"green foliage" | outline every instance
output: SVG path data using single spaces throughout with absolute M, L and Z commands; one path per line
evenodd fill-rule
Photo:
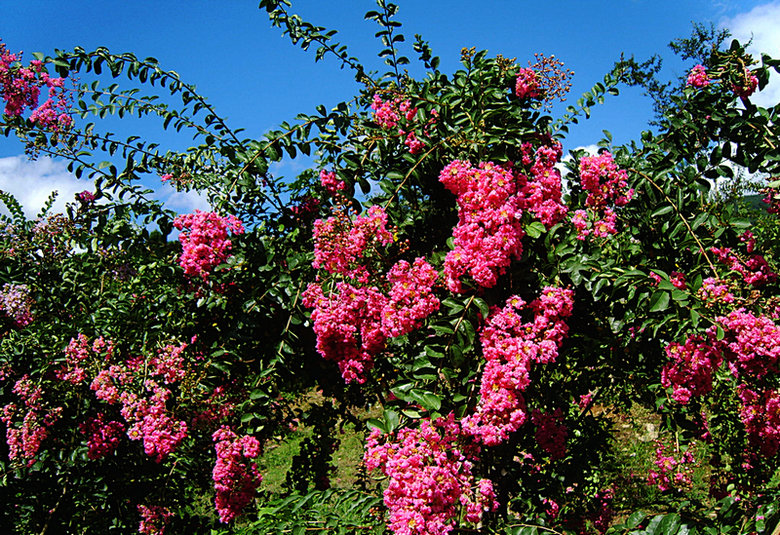
M 16 385 L 24 378 L 40 388 L 52 421 L 36 455 L 21 458 L 0 444 L 0 502 L 0 524 L 16 532 L 132 532 L 138 528 L 138 505 L 164 505 L 174 513 L 167 529 L 181 533 L 382 533 L 387 519 L 381 500 L 388 481 L 374 481 L 359 471 L 345 490 L 332 484 L 341 467 L 340 456 L 363 457 L 355 438 L 374 428 L 390 436 L 450 414 L 460 420 L 480 404 L 485 325 L 512 295 L 531 303 L 548 286 L 572 289 L 575 303 L 558 356 L 529 370 L 529 385 L 522 391 L 526 421 L 500 445 L 468 448 L 475 476 L 492 480 L 500 507 L 468 531 L 487 533 L 567 533 L 601 531 L 626 534 L 774 532 L 778 524 L 776 456 L 752 455 L 749 474 L 739 468 L 756 445 L 745 426 L 732 372 L 723 366 L 713 372 L 713 390 L 683 406 L 661 382 L 669 344 L 696 335 L 724 339 L 723 315 L 738 308 L 768 314 L 777 306 L 778 281 L 752 287 L 712 249 L 729 247 L 744 258 L 748 229 L 770 270 L 778 271 L 778 217 L 744 201 L 740 173 L 780 176 L 779 107 L 763 108 L 733 91 L 753 73 L 761 90 L 780 62 L 764 55 L 757 63 L 736 41 L 723 51 L 724 34 L 701 26 L 672 47 L 685 58 L 704 62 L 714 82 L 705 88 L 664 85 L 655 78 L 661 63 L 625 60 L 558 118 L 545 114 L 543 98 L 520 98 L 513 92 L 520 67 L 507 58 L 465 48 L 457 72 L 443 73 L 429 45 L 418 35 L 412 46 L 427 72 L 420 80 L 409 76 L 397 5 L 382 0 L 364 17 L 374 23 L 387 73 L 370 75 L 331 32 L 289 13 L 290 1 L 266 1 L 259 6 L 290 40 L 320 60 L 329 55 L 354 71 L 360 93 L 330 110 L 321 105 L 257 139 L 241 139 L 193 87 L 152 58 L 80 49 L 38 57 L 50 72 L 85 79 L 74 91 L 75 128 L 53 133 L 20 116 L 3 116 L 3 133 L 24 139 L 30 152 L 66 157 L 75 176 L 95 179 L 94 199 L 69 203 L 65 214 L 48 215 L 54 195 L 34 222 L 11 195 L 0 192 L 10 216 L 2 216 L 0 282 L 28 288 L 33 322 L 17 322 L 7 307 L 0 322 L 0 402 L 10 413 L 25 402 Z M 634 197 L 616 210 L 617 233 L 581 238 L 570 217 L 578 210 L 592 209 L 580 166 L 587 154 L 571 153 L 563 180 L 568 216 L 548 225 L 528 209 L 518 215 L 524 234 L 522 252 L 488 289 L 464 275 L 462 292 L 449 291 L 441 278 L 433 290 L 440 307 L 408 332 L 385 340 L 361 382 L 344 383 L 336 365 L 318 355 L 312 311 L 303 305 L 306 288 L 316 280 L 328 295 L 349 277 L 313 268 L 315 221 L 337 216 L 346 227 L 360 213 L 380 206 L 388 216 L 392 243 L 368 246 L 359 261 L 371 268 L 361 286 L 387 292 L 390 267 L 422 257 L 441 273 L 454 246 L 452 229 L 460 222 L 454 195 L 439 181 L 442 169 L 453 161 L 491 162 L 530 176 L 533 152 L 564 140 L 569 125 L 589 116 L 623 84 L 645 86 L 659 101 L 658 133 L 646 132 L 627 146 L 614 146 L 609 132 L 599 144 L 625 172 Z M 147 380 L 163 381 L 153 362 L 168 345 L 182 347 L 182 380 L 166 382 L 165 412 L 188 426 L 186 436 L 170 455 L 157 461 L 127 436 L 110 455 L 93 460 L 81 425 L 97 415 L 121 421 L 120 405 L 96 398 L 90 381 L 110 364 L 133 370 L 124 386 L 141 396 L 150 391 Z M 204 278 L 188 277 L 179 262 L 182 246 L 170 238 L 176 215 L 154 201 L 136 180 L 147 175 L 166 175 L 176 189 L 205 191 L 217 212 L 242 219 L 247 233 L 231 236 L 231 253 Z M 214 431 L 225 425 L 267 447 L 262 464 L 273 474 L 241 519 L 225 527 L 213 511 Z M 617 432 L 614 419 L 638 408 L 659 427 L 659 438 L 699 454 L 691 489 L 646 490 L 656 445 Z M 177 153 L 133 136 L 123 140 L 99 128 L 107 115 L 157 119 L 165 129 L 192 133 L 195 146 Z M 80 335 L 114 341 L 113 354 L 95 350 L 81 363 L 89 380 L 64 381 L 67 345 Z M 558 414 L 566 432 L 564 452 L 551 455 L 531 414 Z M 269 173 L 269 164 L 301 154 L 314 157 L 317 165 L 288 182 Z M 701 298 L 706 279 L 725 281 L 735 300 L 731 305 Z M 319 170 L 332 171 L 345 188 L 334 193 L 318 180 Z M 397 114 L 392 126 L 376 110 L 382 104 Z M 774 368 L 765 388 L 780 388 Z M 707 418 L 710 442 L 704 445 L 702 418 Z M 122 77 L 145 90 L 120 86 Z

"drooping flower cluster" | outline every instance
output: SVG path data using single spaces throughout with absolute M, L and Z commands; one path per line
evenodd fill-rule
M 692 480 L 693 466 L 695 459 L 692 448 L 688 447 L 681 455 L 678 446 L 672 454 L 667 453 L 665 444 L 657 440 L 656 445 L 656 458 L 654 462 L 656 468 L 649 471 L 648 478 L 648 484 L 656 486 L 661 491 L 668 491 L 674 489 L 685 490 L 690 488 Z
M 423 150 L 424 144 L 417 136 L 414 130 L 411 130 L 416 122 L 417 108 L 413 107 L 410 100 L 399 96 L 385 101 L 379 93 L 374 95 L 371 107 L 374 112 L 374 121 L 382 128 L 386 130 L 397 129 L 399 136 L 405 138 L 404 143 L 411 154 L 417 154 Z M 427 128 L 424 128 L 424 133 L 427 134 Z
M 538 147 L 535 151 L 530 143 L 523 143 L 522 148 L 523 155 L 522 160 L 523 165 L 530 167 L 529 175 L 521 179 L 519 183 L 522 208 L 530 212 L 549 229 L 566 217 L 568 209 L 562 200 L 561 181 L 561 174 L 556 166 L 562 155 L 562 144 L 551 141 L 549 145 L 545 144 Z
M 373 356 L 384 348 L 386 339 L 381 328 L 382 310 L 386 303 L 386 299 L 375 287 L 359 288 L 344 282 L 339 282 L 334 290 L 325 295 L 321 286 L 315 283 L 310 283 L 302 297 L 304 306 L 314 309 L 312 313 L 313 328 L 317 338 L 317 350 L 325 359 L 335 361 L 338 365 L 342 375 L 346 382 L 356 381 L 360 383 L 365 382 L 365 373 L 373 367 Z
M 33 320 L 31 310 L 34 302 L 30 294 L 30 290 L 27 285 L 6 283 L 0 293 L 0 308 L 5 315 L 12 320 L 15 326 L 21 328 L 30 324 Z
M 578 232 L 577 239 L 584 240 L 591 234 L 597 237 L 606 237 L 616 234 L 616 214 L 613 207 L 621 207 L 626 205 L 633 196 L 634 190 L 628 188 L 626 171 L 618 169 L 610 152 L 604 152 L 596 156 L 589 156 L 583 157 L 580 163 L 580 173 L 582 189 L 587 192 L 586 205 L 588 209 L 575 211 L 572 222 Z
M 780 328 L 769 318 L 738 309 L 716 319 L 716 325 L 707 330 L 706 337 L 690 335 L 684 344 L 672 343 L 667 348 L 667 354 L 671 360 L 662 370 L 661 382 L 664 387 L 673 389 L 672 397 L 681 404 L 687 404 L 693 396 L 700 396 L 712 391 L 715 371 L 725 362 L 737 384 L 736 389 L 742 405 L 740 416 L 747 432 L 751 445 L 759 449 L 766 455 L 775 455 L 780 447 L 780 395 L 767 379 L 778 375 L 780 362 Z M 722 335 L 719 339 L 719 327 Z
M 518 72 L 515 88 L 515 95 L 521 99 L 538 99 L 541 95 L 541 90 L 538 77 L 536 71 L 531 68 L 521 68 Z
M 50 427 L 60 418 L 62 411 L 61 407 L 50 408 L 44 399 L 44 391 L 40 386 L 34 383 L 29 376 L 25 375 L 15 383 L 12 391 L 20 399 L 21 407 L 14 403 L 9 403 L 0 409 L 0 419 L 6 426 L 6 439 L 9 450 L 9 459 L 14 462 L 24 462 L 28 466 L 32 466 L 35 462 L 42 443 L 48 437 Z
M 182 245 L 182 253 L 179 259 L 179 263 L 188 277 L 200 277 L 205 281 L 216 266 L 224 262 L 228 258 L 232 245 L 228 237 L 228 231 L 237 236 L 245 231 L 243 225 L 239 219 L 231 215 L 223 217 L 213 212 L 203 212 L 197 209 L 194 213 L 181 215 L 175 218 L 173 223 L 176 228 L 182 231 L 178 237 Z
M 418 257 L 412 265 L 402 260 L 392 267 L 386 276 L 390 288 L 389 295 L 385 295 L 375 286 L 360 287 L 344 282 L 337 283 L 334 291 L 325 294 L 321 285 L 317 283 L 310 283 L 303 295 L 303 305 L 314 309 L 312 313 L 313 328 L 317 337 L 317 350 L 325 358 L 336 362 L 346 382 L 356 381 L 360 383 L 365 382 L 365 374 L 373 365 L 373 357 L 384 349 L 387 339 L 406 334 L 418 326 L 420 322 L 439 307 L 439 301 L 431 292 L 439 274 L 423 259 Z
M 751 388 L 743 384 L 738 386 L 737 393 L 741 403 L 740 417 L 748 434 L 751 446 L 767 457 L 774 457 L 780 449 L 780 390 L 769 388 Z
M 365 215 L 359 216 L 353 220 L 345 213 L 339 212 L 326 220 L 316 220 L 314 226 L 314 238 L 315 242 L 313 267 L 325 270 L 332 274 L 339 274 L 366 283 L 370 274 L 365 265 L 366 257 L 376 250 L 393 242 L 393 235 L 387 228 L 387 215 L 380 206 L 372 206 Z
M 56 377 L 61 380 L 70 382 L 75 385 L 84 381 L 87 377 L 87 369 L 84 367 L 101 360 L 108 361 L 113 357 L 114 345 L 110 340 L 104 340 L 103 337 L 98 337 L 91 345 L 88 339 L 84 334 L 79 334 L 76 338 L 72 338 L 65 351 L 65 363 L 58 369 L 54 372 Z
M 504 273 L 513 259 L 519 259 L 522 254 L 522 239 L 525 234 L 521 224 L 521 198 L 518 194 L 518 180 L 510 169 L 488 162 L 481 163 L 475 168 L 467 161 L 454 160 L 441 171 L 439 179 L 457 198 L 459 222 L 453 231 L 454 247 L 445 257 L 444 272 L 447 287 L 454 292 L 464 291 L 460 278 L 464 275 L 469 274 L 480 287 L 491 287 L 496 284 L 498 276 Z
M 750 254 L 744 262 L 735 254 L 731 248 L 727 247 L 717 248 L 713 246 L 710 250 L 722 264 L 726 265 L 729 269 L 741 275 L 745 283 L 755 286 L 760 286 L 770 282 L 774 282 L 777 278 L 777 274 L 771 269 L 763 255 L 757 254 Z
M 132 392 L 125 391 L 120 394 L 119 399 L 122 404 L 121 413 L 129 427 L 127 434 L 131 440 L 143 440 L 144 450 L 147 455 L 154 458 L 155 462 L 160 463 L 170 454 L 175 451 L 178 446 L 187 435 L 188 430 L 186 422 L 172 418 L 167 408 L 167 402 L 171 395 L 171 391 L 157 385 L 154 381 L 148 380 L 145 385 L 151 393 L 150 398 L 142 397 Z
M 42 128 L 55 132 L 59 132 L 70 129 L 73 121 L 70 112 L 71 106 L 65 90 L 63 78 L 53 78 L 46 72 L 42 61 L 34 60 L 27 66 L 20 65 L 21 56 L 8 51 L 5 44 L 0 41 L 0 93 L 5 102 L 4 115 L 19 117 L 29 108 L 32 112 L 30 116 L 30 122 L 39 124 Z M 47 87 L 48 97 L 44 104 L 38 105 L 41 89 Z
M 382 333 L 389 338 L 401 336 L 410 332 L 419 326 L 421 320 L 427 317 L 439 308 L 439 301 L 431 291 L 438 277 L 437 271 L 422 258 L 418 257 L 412 265 L 403 260 L 396 263 L 387 274 L 387 281 L 391 286 L 386 304 L 382 308 Z
M 106 437 L 116 435 L 119 428 L 126 429 L 130 440 L 143 440 L 145 453 L 159 463 L 175 450 L 188 434 L 186 422 L 174 418 L 166 406 L 173 392 L 157 383 L 161 380 L 168 386 L 181 381 L 186 376 L 186 361 L 181 353 L 188 347 L 185 343 L 175 346 L 170 343 L 148 358 L 139 357 L 120 364 L 113 364 L 114 343 L 101 337 L 90 343 L 85 335 L 79 334 L 77 338 L 72 339 L 65 351 L 66 360 L 55 372 L 56 378 L 76 385 L 87 380 L 97 399 L 111 405 L 121 405 L 120 412 L 126 423 L 112 422 L 103 426 L 102 417 L 81 424 L 83 433 L 88 436 L 89 451 L 101 452 L 110 445 L 114 447 L 116 443 Z
M 699 88 L 707 87 L 711 82 L 704 66 L 699 64 L 692 68 L 687 77 L 687 85 Z
M 87 420 L 79 424 L 79 431 L 83 434 L 87 436 L 88 458 L 94 460 L 102 458 L 114 452 L 119 446 L 121 442 L 121 438 L 125 431 L 125 427 L 121 422 L 115 421 L 105 421 L 103 413 L 99 413 L 96 417 L 91 417 Z
M 256 463 L 251 460 L 259 456 L 260 448 L 258 440 L 251 436 L 239 436 L 228 427 L 224 426 L 212 434 L 217 457 L 213 472 L 213 479 L 216 492 L 215 505 L 221 522 L 225 523 L 229 522 L 239 515 L 245 506 L 249 504 L 254 497 L 256 490 L 260 485 L 262 478 L 258 470 Z
M 325 190 L 331 194 L 334 194 L 340 191 L 345 189 L 346 185 L 342 180 L 338 179 L 335 172 L 329 172 L 322 169 L 319 174 L 321 184 Z
M 393 242 L 393 234 L 388 228 L 387 215 L 381 207 L 374 205 L 363 215 L 352 219 L 341 210 L 335 210 L 335 215 L 325 220 L 316 221 L 314 227 L 314 266 L 342 279 L 335 284 L 310 283 L 302 296 L 304 306 L 314 309 L 311 315 L 317 337 L 317 350 L 326 359 L 336 362 L 345 381 L 365 382 L 365 374 L 373 367 L 373 357 L 384 349 L 387 339 L 407 334 L 419 325 L 421 321 L 438 308 L 439 302 L 432 292 L 439 273 L 422 258 L 417 258 L 411 266 L 406 260 L 399 260 L 383 278 L 375 260 L 381 258 L 383 248 Z
M 156 355 L 152 356 L 148 361 L 148 365 L 152 375 L 160 376 L 166 384 L 171 384 L 182 380 L 186 374 L 186 365 L 185 360 L 182 354 L 189 345 L 186 343 L 182 343 L 177 346 L 169 344 L 158 350 Z
M 519 69 L 515 84 L 515 95 L 522 100 L 544 100 L 548 108 L 555 99 L 563 101 L 571 86 L 573 71 L 562 68 L 564 64 L 553 55 L 548 57 L 536 52 L 534 64 L 529 63 L 529 67 Z
M 527 410 L 522 393 L 530 382 L 530 372 L 533 364 L 553 363 L 557 358 L 559 348 L 569 329 L 564 320 L 571 315 L 573 304 L 573 291 L 546 286 L 540 296 L 527 307 L 534 312 L 534 319 L 525 323 L 520 313 L 526 306 L 525 302 L 516 296 L 510 298 L 503 309 L 492 312 L 481 334 L 483 352 L 486 362 L 481 381 L 480 400 L 474 413 L 463 418 L 463 431 L 474 436 L 481 443 L 490 446 L 503 442 L 527 420 Z
M 692 396 L 701 396 L 711 391 L 714 370 L 718 368 L 722 361 L 721 353 L 699 336 L 691 336 L 682 344 L 674 342 L 665 347 L 667 356 L 672 362 L 663 368 L 661 378 L 662 384 L 667 387 L 674 385 L 673 399 L 682 404 L 687 404 Z
M 167 507 L 156 505 L 146 506 L 138 504 L 137 509 L 142 519 L 140 523 L 138 532 L 147 535 L 163 535 L 166 527 L 173 515 Z
M 468 161 L 455 160 L 446 166 L 439 175 L 440 182 L 456 196 L 459 220 L 453 231 L 454 248 L 445 257 L 444 271 L 447 287 L 454 292 L 463 292 L 461 277 L 468 274 L 480 287 L 492 288 L 514 259 L 520 259 L 523 249 L 522 240 L 525 235 L 521 219 L 526 211 L 549 228 L 562 220 L 568 211 L 562 201 L 560 172 L 555 167 L 562 153 L 561 144 L 551 142 L 534 149 L 530 143 L 523 144 L 522 165 L 529 170 L 527 175 L 509 165 L 500 166 L 491 162 L 483 162 L 475 167 Z
M 423 420 L 418 429 L 405 428 L 398 431 L 396 436 L 386 435 L 377 429 L 373 430 L 367 442 L 364 460 L 369 471 L 380 469 L 389 479 L 388 487 L 384 492 L 384 502 L 389 511 L 388 528 L 396 535 L 445 535 L 454 529 L 461 509 L 465 508 L 465 518 L 467 522 L 478 523 L 484 512 L 497 508 L 491 480 L 485 479 L 476 481 L 472 473 L 472 458 L 461 445 L 462 430 L 451 412 L 447 417 L 441 417 L 433 421 Z
M 728 304 L 734 302 L 734 296 L 730 291 L 729 285 L 721 280 L 713 277 L 708 277 L 702 281 L 702 285 L 697 292 L 697 296 L 707 305 L 713 306 L 719 304 Z

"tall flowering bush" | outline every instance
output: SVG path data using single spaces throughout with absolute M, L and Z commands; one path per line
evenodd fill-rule
M 29 221 L 15 198 L 0 192 L 9 214 L 0 229 L 3 327 L 0 342 L 0 491 L 11 505 L 0 509 L 0 524 L 21 532 L 300 532 L 332 519 L 343 530 L 421 533 L 557 531 L 563 533 L 651 531 L 681 524 L 708 532 L 739 520 L 739 529 L 769 532 L 776 523 L 774 473 L 779 452 L 778 315 L 776 180 L 769 180 L 765 212 L 727 192 L 736 168 L 780 177 L 773 111 L 752 103 L 777 61 L 750 57 L 739 43 L 709 51 L 670 94 L 655 131 L 621 147 L 606 133 L 597 155 L 568 154 L 567 129 L 634 76 L 617 68 L 561 114 L 548 116 L 550 101 L 567 95 L 570 75 L 558 58 L 539 55 L 527 63 L 464 48 L 459 69 L 446 74 L 422 37 L 411 45 L 427 72 L 420 80 L 409 74 L 396 7 L 381 0 L 365 17 L 379 24 L 387 73 L 374 75 L 323 30 L 289 13 L 287 1 L 262 0 L 259 7 L 294 41 L 353 70 L 361 89 L 355 97 L 252 140 L 243 140 L 194 88 L 152 59 L 77 49 L 23 64 L 20 56 L 0 48 L 0 92 L 4 100 L 3 134 L 17 134 L 30 149 L 73 158 L 73 173 L 95 181 L 60 213 Z M 86 118 L 120 111 L 191 132 L 199 144 L 183 152 L 164 151 L 140 138 L 119 139 L 96 122 L 81 129 L 71 110 Z M 168 187 L 206 192 L 215 211 L 174 214 L 140 192 L 134 180 L 147 174 Z M 272 163 L 298 154 L 314 155 L 314 166 L 290 181 L 275 176 Z M 283 498 L 263 467 L 294 442 Z M 642 410 L 652 416 L 652 437 L 635 437 L 615 423 Z M 122 75 L 166 94 L 166 102 L 99 80 Z M 363 463 L 344 475 L 345 449 L 363 440 Z M 625 441 L 640 442 L 631 471 L 626 471 Z M 655 521 L 629 511 L 680 510 Z

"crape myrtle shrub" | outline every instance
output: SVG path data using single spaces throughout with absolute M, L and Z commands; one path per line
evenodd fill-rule
M 365 17 L 376 22 L 387 74 L 371 74 L 329 33 L 290 14 L 286 2 L 263 1 L 259 7 L 296 43 L 353 70 L 363 90 L 330 110 L 322 106 L 258 140 L 241 139 L 191 86 L 150 58 L 79 49 L 26 59 L 0 44 L 0 86 L 4 98 L 3 133 L 23 139 L 31 155 L 48 154 L 67 158 L 75 175 L 95 181 L 60 213 L 28 221 L 13 196 L 1 194 L 9 213 L 2 228 L 0 386 L 2 524 L 17 532 L 202 532 L 208 530 L 388 530 L 394 533 L 505 532 L 583 532 L 770 531 L 775 527 L 780 418 L 777 270 L 778 153 L 777 108 L 758 108 L 751 99 L 779 64 L 767 56 L 752 58 L 737 41 L 695 65 L 658 124 L 629 146 L 613 146 L 608 135 L 599 154 L 568 153 L 566 130 L 629 79 L 617 68 L 556 120 L 547 113 L 551 102 L 566 95 L 571 73 L 555 58 L 538 55 L 526 62 L 464 48 L 461 70 L 447 75 L 420 36 L 410 48 L 426 68 L 423 78 L 410 77 L 395 6 L 382 1 Z M 628 409 L 639 404 L 661 415 L 662 427 L 648 473 L 614 476 L 620 451 L 603 407 Z M 310 518 L 327 502 L 339 427 L 350 421 L 365 431 L 364 474 L 357 489 L 342 491 L 353 506 L 348 513 Z M 314 431 L 292 463 L 285 501 L 258 492 L 263 475 L 256 464 L 264 446 L 285 437 L 298 418 Z M 196 145 L 184 152 L 165 151 L 140 138 L 119 139 L 88 120 L 109 114 L 157 118 L 168 128 L 192 132 Z M 178 190 L 206 191 L 215 210 L 177 216 L 150 198 L 137 179 L 151 174 Z M 767 181 L 760 210 L 723 190 L 748 173 Z M 315 156 L 316 166 L 287 183 L 268 172 L 269 163 L 300 154 Z M 622 497 L 638 482 L 659 489 L 647 510 L 667 513 L 645 521 L 645 512 L 621 509 Z M 316 388 L 327 400 L 299 415 L 289 400 Z M 695 471 L 709 491 L 689 498 Z M 121 89 L 123 75 L 149 90 Z

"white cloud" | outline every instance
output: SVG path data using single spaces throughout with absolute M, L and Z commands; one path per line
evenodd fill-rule
M 67 171 L 67 166 L 64 162 L 45 157 L 32 161 L 24 155 L 0 158 L 0 189 L 13 195 L 22 206 L 27 219 L 35 218 L 44 205 L 52 191 L 58 191 L 58 196 L 50 212 L 54 213 L 63 212 L 66 203 L 75 201 L 74 197 L 76 193 L 86 190 L 94 190 L 93 182 L 86 180 L 80 180 Z M 8 212 L 4 207 L 0 207 L 4 214 Z
M 0 158 L 0 189 L 13 195 L 22 206 L 26 217 L 33 220 L 38 215 L 52 191 L 58 191 L 58 196 L 49 214 L 64 212 L 66 203 L 75 202 L 75 194 L 85 190 L 94 191 L 94 184 L 91 180 L 78 179 L 67 170 L 67 163 L 62 160 L 57 160 L 47 157 L 42 157 L 36 160 L 30 160 L 23 155 Z M 178 192 L 166 185 L 154 193 L 153 197 L 164 202 L 166 207 L 179 213 L 188 213 L 198 209 L 206 211 L 211 209 L 205 195 L 195 191 L 187 192 Z M 0 202 L 0 213 L 8 214 L 7 210 Z
M 194 212 L 197 209 L 203 211 L 210 211 L 211 207 L 205 195 L 196 191 L 182 192 L 174 191 L 168 195 L 159 193 L 155 197 L 164 202 L 166 207 L 181 214 Z
M 748 51 L 760 60 L 760 53 L 763 52 L 774 58 L 780 58 L 780 2 L 774 2 L 760 5 L 745 13 L 741 13 L 723 21 L 720 26 L 728 28 L 734 37 L 742 43 L 747 43 L 752 37 L 752 42 Z M 751 99 L 755 104 L 767 107 L 772 106 L 780 102 L 780 78 L 776 72 L 771 71 L 770 84 L 761 92 L 757 94 Z

